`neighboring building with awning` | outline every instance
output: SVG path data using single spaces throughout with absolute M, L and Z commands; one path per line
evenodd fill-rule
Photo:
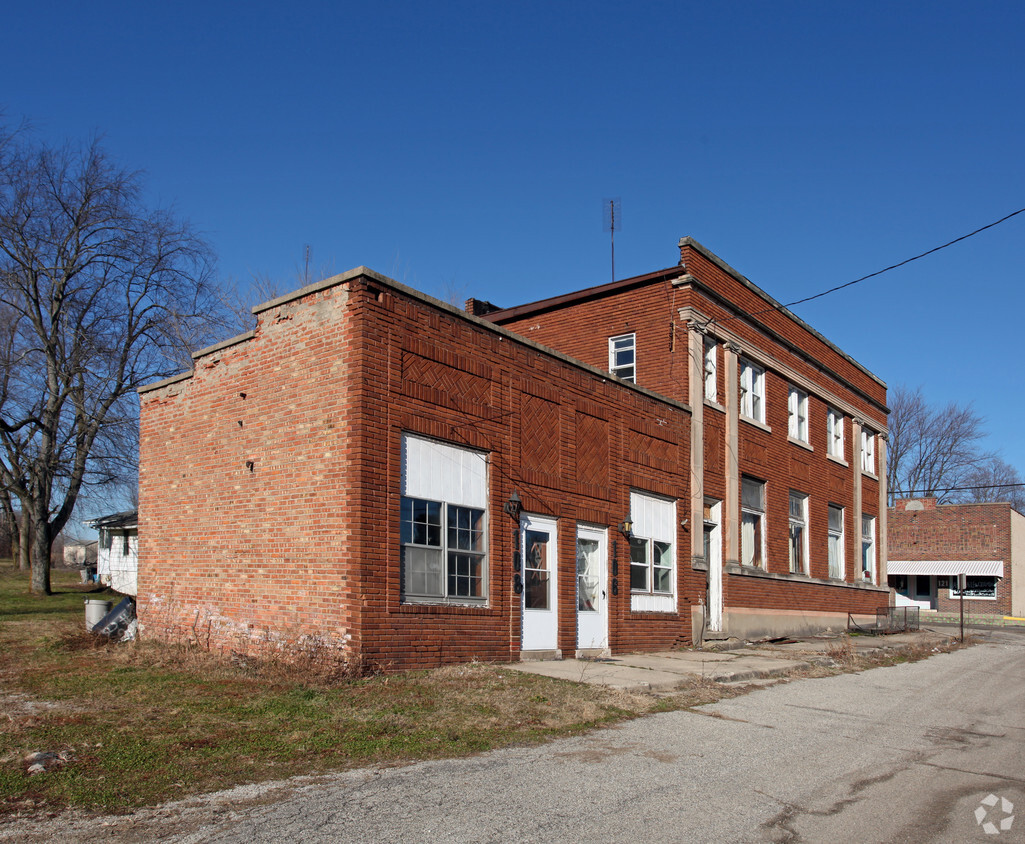
M 1025 613 L 1025 517 L 1005 502 L 941 505 L 933 498 L 899 500 L 889 511 L 888 560 L 888 584 L 897 591 L 897 606 L 917 606 L 925 610 L 956 612 L 960 606 L 961 593 L 958 588 L 958 575 L 966 575 L 965 597 L 971 613 L 1024 617 Z

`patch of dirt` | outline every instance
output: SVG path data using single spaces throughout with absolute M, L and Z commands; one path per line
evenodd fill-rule
M 56 702 L 36 699 L 26 694 L 20 693 L 0 693 L 0 710 L 9 722 L 22 722 L 36 716 L 58 712 L 69 712 L 76 711 L 76 707 L 71 706 L 63 702 Z

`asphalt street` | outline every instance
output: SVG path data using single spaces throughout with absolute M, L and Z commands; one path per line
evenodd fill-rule
M 245 789 L 141 813 L 133 818 L 64 823 L 58 828 L 33 830 L 53 841 L 101 840 L 191 842 L 584 842 L 644 840 L 650 842 L 918 842 L 1023 841 L 1025 832 L 1025 774 L 1025 632 L 1008 629 L 982 632 L 983 644 L 920 662 L 821 679 L 796 680 L 694 710 L 642 718 L 613 728 L 536 747 L 508 749 L 466 759 L 355 771 L 321 779 Z

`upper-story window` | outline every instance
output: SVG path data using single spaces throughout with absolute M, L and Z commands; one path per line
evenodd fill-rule
M 765 374 L 762 368 L 749 361 L 741 359 L 740 364 L 740 414 L 748 418 L 761 423 L 765 423 Z
M 718 345 L 713 338 L 705 337 L 704 342 L 703 370 L 704 384 L 704 397 L 706 401 L 717 402 L 717 353 Z
M 868 429 L 862 428 L 861 433 L 861 467 L 863 471 L 872 474 L 876 474 L 875 434 Z
M 788 400 L 788 433 L 790 437 L 804 442 L 808 441 L 808 395 L 794 386 L 790 386 Z
M 844 456 L 844 418 L 842 414 L 830 407 L 827 412 L 827 453 L 842 460 Z
M 635 333 L 630 333 L 609 338 L 609 372 L 627 381 L 636 382 L 636 348 Z

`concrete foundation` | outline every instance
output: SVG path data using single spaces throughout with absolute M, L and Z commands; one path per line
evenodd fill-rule
M 693 606 L 692 619 L 694 643 L 733 638 L 747 641 L 788 636 L 793 637 L 811 636 L 829 631 L 839 632 L 847 629 L 848 615 L 843 612 L 817 612 L 797 610 L 777 610 L 754 608 L 732 608 L 724 610 L 722 631 L 703 630 L 703 606 Z M 875 616 L 859 615 L 852 616 L 856 622 L 862 624 L 874 622 Z

